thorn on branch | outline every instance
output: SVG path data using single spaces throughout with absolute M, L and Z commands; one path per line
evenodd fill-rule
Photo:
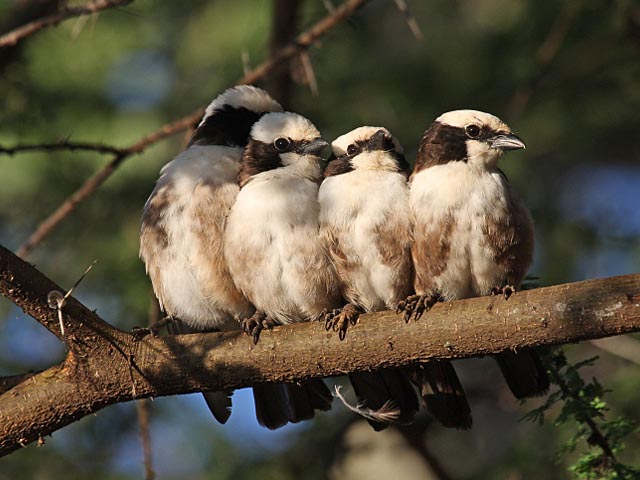
M 65 333 L 62 309 L 64 306 L 66 301 L 71 295 L 75 289 L 91 270 L 98 260 L 96 259 L 87 268 L 84 272 L 71 288 L 63 295 L 59 290 L 53 290 L 48 293 L 47 298 L 47 302 L 50 308 L 57 310 L 59 323 L 61 334 L 64 338 Z

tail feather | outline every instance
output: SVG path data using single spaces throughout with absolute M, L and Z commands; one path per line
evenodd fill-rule
M 231 414 L 232 403 L 231 398 L 233 391 L 219 391 L 215 392 L 210 392 L 202 393 L 209 409 L 217 421 L 223 424 L 228 420 Z
M 549 378 L 546 370 L 538 354 L 533 349 L 522 349 L 517 353 L 510 351 L 503 352 L 495 357 L 505 379 L 510 389 L 516 398 L 520 399 L 545 394 L 549 388 Z
M 316 409 L 325 411 L 330 409 L 333 398 L 325 383 L 320 379 L 314 379 L 302 384 L 260 384 L 253 387 L 257 419 L 259 424 L 272 430 L 281 427 L 290 422 L 295 423 L 313 418 Z
M 222 424 L 226 423 L 230 416 L 232 411 L 232 402 L 231 397 L 234 391 L 203 392 L 203 396 L 208 407 L 216 420 Z M 170 334 L 174 335 L 194 333 L 204 331 L 189 327 L 186 323 L 179 319 L 174 317 L 167 324 L 167 329 Z M 216 331 L 214 328 L 209 331 Z
M 372 413 L 365 417 L 371 426 L 377 431 L 385 429 L 392 423 L 407 424 L 412 422 L 419 407 L 416 394 L 408 379 L 402 371 L 397 369 L 386 369 L 379 372 L 367 372 L 351 373 L 349 377 L 357 397 L 359 407 Z M 388 413 L 390 409 L 397 410 L 391 417 Z M 379 421 L 375 419 L 388 418 L 390 421 Z M 374 413 L 384 411 L 384 415 L 378 416 Z
M 254 400 L 257 420 L 259 424 L 269 429 L 273 430 L 283 426 L 288 423 L 289 419 L 292 415 L 291 409 L 288 398 L 286 385 L 282 384 L 258 384 L 253 386 Z
M 333 398 L 331 392 L 322 379 L 313 379 L 302 384 L 302 388 L 306 391 L 311 405 L 314 410 L 327 411 L 331 409 Z
M 315 409 L 326 411 L 330 409 L 333 398 L 330 391 L 321 379 L 315 379 L 301 385 L 295 384 L 286 384 L 287 392 L 291 409 L 291 415 L 289 419 L 293 424 L 303 420 L 307 420 L 313 418 Z
M 468 429 L 472 426 L 471 410 L 463 388 L 451 362 L 437 360 L 420 364 L 411 370 L 410 376 L 419 389 L 423 400 L 430 413 L 444 426 L 449 428 Z

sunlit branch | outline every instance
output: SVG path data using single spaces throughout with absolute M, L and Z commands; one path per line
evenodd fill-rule
M 47 304 L 47 291 L 60 288 L 40 272 L 5 249 L 0 248 L 0 292 L 62 339 L 70 348 L 65 361 L 20 383 L 0 397 L 0 455 L 5 454 L 111 404 L 142 398 L 205 391 L 230 390 L 265 382 L 290 382 L 390 367 L 399 367 L 435 359 L 456 359 L 547 345 L 563 344 L 640 331 L 640 274 L 598 279 L 518 292 L 506 300 L 501 296 L 485 297 L 438 304 L 418 321 L 405 323 L 402 316 L 389 311 L 363 315 L 358 324 L 350 328 L 343 342 L 332 332 L 325 331 L 323 322 L 303 323 L 279 327 L 263 333 L 257 346 L 243 332 L 210 333 L 156 337 L 149 335 L 142 337 L 116 329 L 71 297 L 65 309 L 65 336 L 61 335 L 57 318 Z

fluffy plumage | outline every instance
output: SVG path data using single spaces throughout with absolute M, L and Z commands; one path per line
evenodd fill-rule
M 320 137 L 320 133 L 310 121 L 299 115 L 287 112 L 267 114 L 252 127 L 250 140 L 244 152 L 240 173 L 241 189 L 229 216 L 225 236 L 225 256 L 235 283 L 256 308 L 258 315 L 266 315 L 271 322 L 282 324 L 311 320 L 327 308 L 334 308 L 340 301 L 334 273 L 318 233 L 319 205 L 317 199 L 318 185 L 321 175 L 318 153 L 327 145 Z M 268 418 L 278 419 L 271 424 L 289 421 L 295 422 L 313 416 L 313 409 L 329 410 L 332 396 L 320 379 L 306 383 L 302 387 L 288 386 L 282 397 L 290 407 L 277 413 L 277 408 L 271 408 Z M 261 419 L 265 425 L 268 421 L 266 412 Z
M 266 112 L 283 110 L 266 92 L 251 86 L 240 86 L 226 90 L 211 103 L 192 137 L 189 147 L 162 168 L 160 177 L 144 208 L 140 240 L 140 252 L 162 310 L 177 321 L 183 321 L 187 326 L 176 326 L 179 332 L 238 329 L 239 320 L 253 313 L 253 307 L 232 282 L 223 254 L 223 231 L 227 216 L 239 190 L 237 178 L 240 158 L 252 124 Z M 224 423 L 229 415 L 230 401 L 221 399 L 219 393 L 207 394 L 209 403 L 215 416 Z
M 335 158 L 328 164 L 319 195 L 321 207 L 321 231 L 328 244 L 331 257 L 339 276 L 342 293 L 352 306 L 345 308 L 335 319 L 344 329 L 348 324 L 343 317 L 351 314 L 355 307 L 361 312 L 369 312 L 392 308 L 413 291 L 413 269 L 410 255 L 412 239 L 412 218 L 409 207 L 409 193 L 406 179 L 408 166 L 399 143 L 386 129 L 375 127 L 360 127 L 336 139 L 332 145 Z M 400 413 L 392 420 L 401 424 L 412 421 L 418 407 L 415 393 L 403 371 L 390 369 L 377 373 L 355 374 L 349 375 L 360 403 L 369 409 L 368 418 L 374 428 L 381 429 L 389 423 L 373 417 L 372 413 L 388 404 L 396 405 Z M 427 405 L 442 423 L 449 425 L 451 414 L 441 409 L 432 409 L 438 403 L 431 398 Z M 452 377 L 457 381 L 457 377 L 451 366 Z
M 442 114 L 427 130 L 421 140 L 410 186 L 410 204 L 416 220 L 412 253 L 416 271 L 415 288 L 417 294 L 451 300 L 491 294 L 507 286 L 518 287 L 531 264 L 533 248 L 533 223 L 528 211 L 497 166 L 498 161 L 506 150 L 524 148 L 524 143 L 497 117 L 483 112 L 471 110 L 460 110 Z M 548 377 L 537 356 L 533 351 L 525 350 L 517 354 L 507 353 L 498 356 L 498 362 L 513 393 L 519 398 L 542 393 L 548 388 Z
M 389 308 L 408 295 L 412 288 L 412 268 L 410 255 L 411 233 L 411 221 L 408 207 L 407 166 L 399 144 L 385 128 L 360 127 L 336 139 L 332 144 L 334 159 L 330 161 L 325 172 L 325 178 L 319 189 L 321 235 L 326 242 L 334 266 L 338 274 L 342 294 L 349 303 L 332 321 L 341 323 L 340 329 L 345 329 L 349 323 L 355 321 L 359 312 L 372 312 Z M 407 377 L 398 369 L 389 369 L 379 372 L 349 374 L 350 379 L 356 393 L 360 410 L 375 430 L 380 430 L 392 423 L 411 423 L 418 408 L 417 398 Z

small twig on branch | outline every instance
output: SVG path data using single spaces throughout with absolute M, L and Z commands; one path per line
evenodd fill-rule
M 67 342 L 75 342 L 80 355 L 69 352 L 64 363 L 53 367 L 12 388 L 10 394 L 0 395 L 0 456 L 16 449 L 111 404 L 142 398 L 206 391 L 232 390 L 266 382 L 292 382 L 356 372 L 399 367 L 435 359 L 456 359 L 547 345 L 561 344 L 640 331 L 640 273 L 517 292 L 507 300 L 500 296 L 477 298 L 437 304 L 418 321 L 405 323 L 403 316 L 390 311 L 363 315 L 344 341 L 326 331 L 320 321 L 278 327 L 263 333 L 257 346 L 242 332 L 190 334 L 156 337 L 149 335 L 143 338 L 114 328 L 72 297 L 65 308 Z M 0 246 L 0 292 L 60 337 L 57 318 L 46 303 L 47 292 L 59 287 L 28 263 Z
M 582 2 L 581 0 L 569 0 L 558 15 L 544 40 L 538 49 L 536 56 L 537 64 L 537 68 L 535 73 L 530 80 L 518 88 L 513 95 L 505 108 L 507 118 L 513 120 L 519 117 L 523 113 L 532 97 L 546 75 L 552 62 L 555 58 L 565 40 L 568 33 L 573 22 L 580 10 Z
M 153 144 L 172 135 L 190 128 L 198 122 L 204 113 L 204 106 L 182 118 L 164 126 L 129 147 L 119 150 L 111 161 L 86 181 L 51 214 L 41 222 L 25 243 L 16 251 L 19 256 L 24 257 L 56 228 L 58 224 L 74 211 L 78 204 L 93 194 L 114 172 L 120 165 L 124 161 L 134 154 L 140 153 Z M 254 83 L 271 74 L 275 67 L 290 60 L 301 52 L 310 47 L 320 38 L 339 23 L 350 16 L 368 0 L 347 0 L 332 12 L 298 37 L 296 41 L 287 45 L 253 70 L 242 77 L 236 84 L 249 84 Z
M 3 48 L 14 45 L 23 39 L 47 27 L 54 26 L 67 19 L 96 13 L 108 9 L 124 6 L 133 2 L 133 0 L 95 0 L 82 6 L 74 7 L 69 7 L 62 9 L 58 12 L 48 16 L 34 20 L 5 34 L 0 37 L 0 48 Z
M 84 272 L 70 289 L 64 294 L 58 290 L 53 290 L 48 293 L 47 300 L 49 307 L 57 311 L 58 315 L 60 331 L 63 338 L 65 334 L 63 315 L 62 311 L 67 300 L 97 262 L 97 258 Z

